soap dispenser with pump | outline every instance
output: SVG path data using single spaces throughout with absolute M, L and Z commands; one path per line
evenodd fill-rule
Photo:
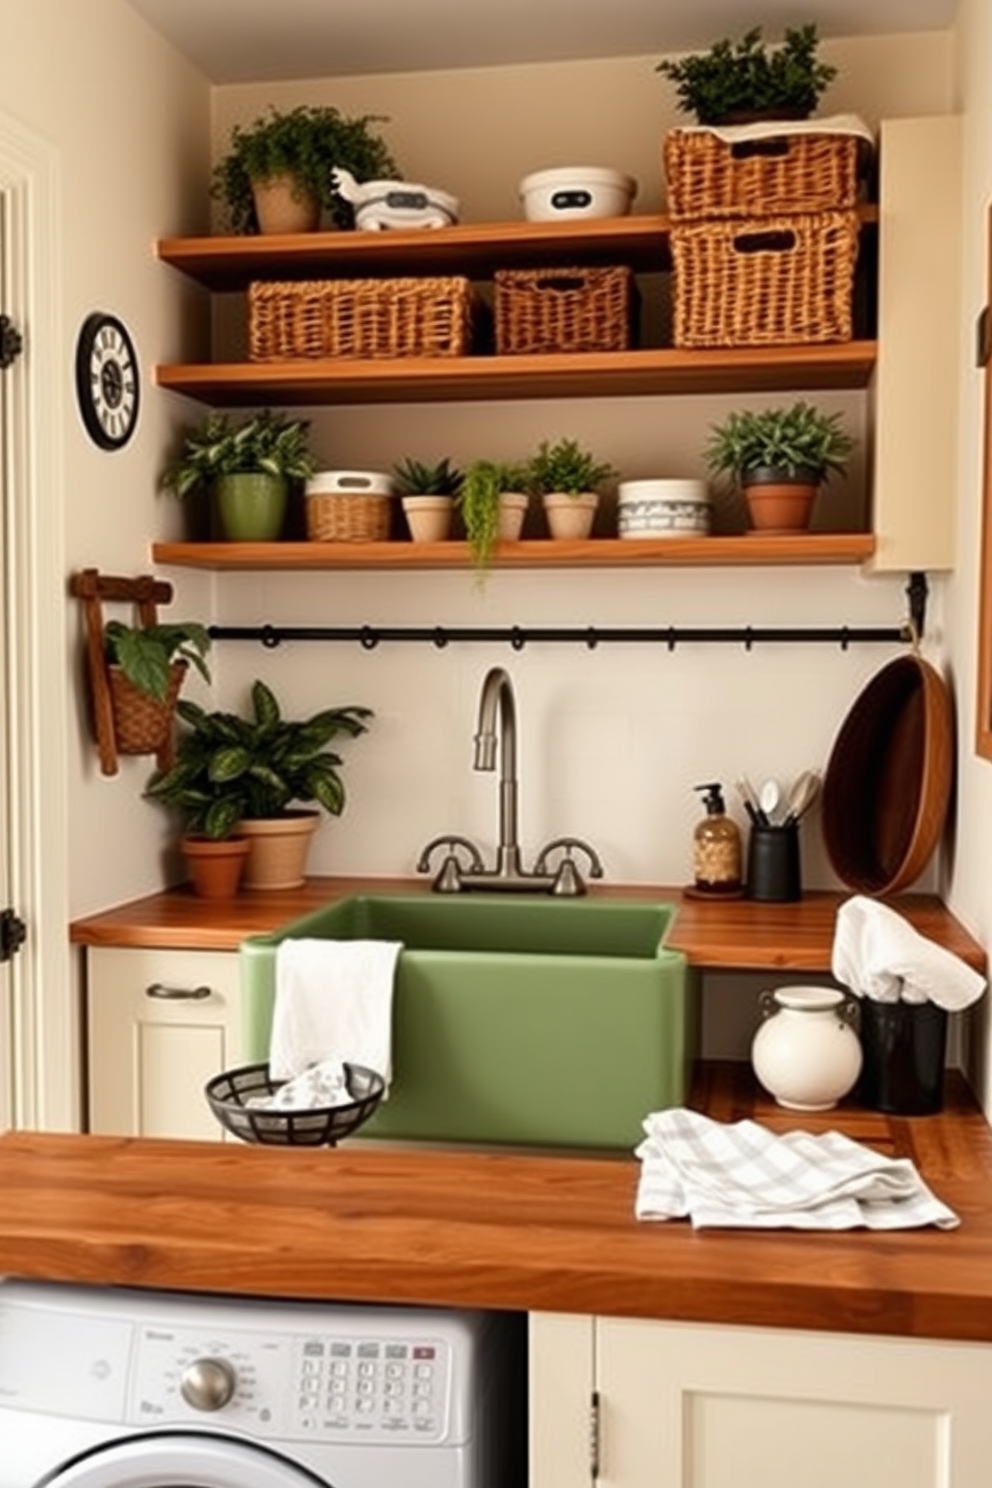
M 703 794 L 706 813 L 695 829 L 693 839 L 694 890 L 698 895 L 739 895 L 742 890 L 742 852 L 740 831 L 736 823 L 727 815 L 721 783 L 714 782 L 694 787 Z

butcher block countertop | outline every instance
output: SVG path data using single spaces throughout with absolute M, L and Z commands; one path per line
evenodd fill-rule
M 786 1113 L 761 1095 L 744 1064 L 701 1065 L 691 1102 L 722 1121 L 752 1116 L 776 1130 L 838 1128 L 890 1155 L 911 1156 L 938 1195 L 961 1216 L 959 1229 L 893 1232 L 693 1231 L 688 1222 L 637 1222 L 632 1211 L 640 1165 L 632 1155 L 612 1158 L 352 1144 L 320 1150 L 29 1132 L 0 1135 L 0 1273 L 69 1282 L 336 1300 L 390 1301 L 611 1315 L 992 1343 L 992 1133 L 957 1074 L 949 1075 L 945 1111 L 935 1116 L 896 1119 L 846 1105 L 818 1115 Z
M 302 889 L 267 893 L 253 890 L 224 903 L 197 898 L 187 886 L 151 895 L 75 921 L 70 928 L 71 941 L 77 945 L 215 950 L 234 950 L 247 935 L 266 933 L 346 895 L 399 892 L 429 892 L 428 880 L 314 877 Z M 690 963 L 700 968 L 769 969 L 829 972 L 836 910 L 848 895 L 828 891 L 809 892 L 795 904 L 763 904 L 744 899 L 720 902 L 695 899 L 673 886 L 591 886 L 590 896 L 673 902 L 678 909 L 666 944 L 685 953 Z M 924 934 L 985 973 L 986 952 L 934 894 L 907 894 L 887 901 Z

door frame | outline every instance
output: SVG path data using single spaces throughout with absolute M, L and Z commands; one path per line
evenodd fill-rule
M 7 736 L 0 743 L 6 756 L 10 818 L 7 824 L 8 896 L 29 930 L 25 946 L 10 964 L 13 1025 L 12 1117 L 16 1126 L 74 1130 L 80 1126 L 79 1021 L 68 939 L 67 753 L 69 685 L 66 638 L 63 440 L 67 358 L 63 357 L 61 194 L 59 154 L 52 145 L 0 111 L 0 191 L 4 197 L 6 311 L 24 334 L 25 352 L 5 374 L 3 452 L 5 560 L 1 578 L 6 630 Z

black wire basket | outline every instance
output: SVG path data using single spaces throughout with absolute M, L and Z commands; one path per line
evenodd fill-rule
M 204 1088 L 207 1100 L 218 1121 L 229 1131 L 246 1142 L 275 1145 L 332 1146 L 358 1129 L 375 1111 L 384 1093 L 385 1085 L 381 1075 L 368 1067 L 344 1063 L 346 1086 L 352 1099 L 348 1104 L 301 1109 L 274 1109 L 250 1104 L 254 1099 L 271 1097 L 287 1082 L 272 1080 L 267 1062 L 232 1069 L 213 1077 Z

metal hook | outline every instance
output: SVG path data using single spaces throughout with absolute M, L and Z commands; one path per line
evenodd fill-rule
M 433 644 L 438 650 L 443 649 L 449 644 L 447 634 L 443 627 L 438 626 L 434 628 L 433 637 Z
M 281 637 L 279 631 L 270 624 L 266 624 L 262 628 L 259 639 L 262 646 L 267 649 L 275 649 L 281 643 Z
M 511 647 L 515 651 L 522 651 L 526 643 L 526 636 L 518 626 L 512 626 L 509 638 Z
M 363 649 L 372 650 L 378 646 L 380 638 L 378 632 L 372 627 L 366 625 L 361 628 L 359 638 L 359 642 Z

